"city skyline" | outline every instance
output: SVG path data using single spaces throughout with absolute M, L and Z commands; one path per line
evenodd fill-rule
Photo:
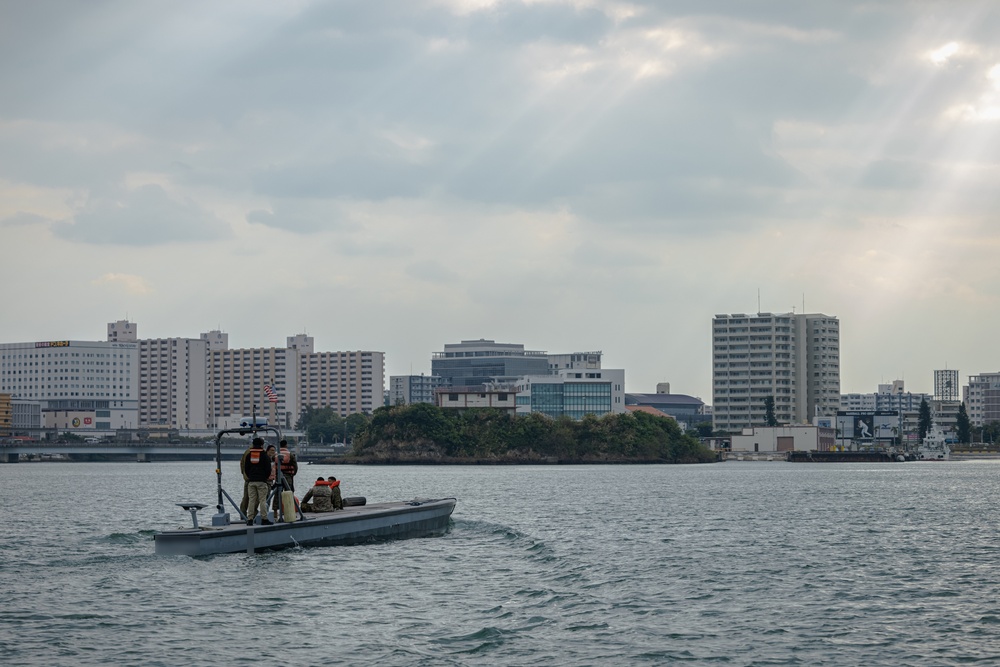
M 106 323 L 106 337 L 88 338 L 73 338 L 55 335 L 28 340 L 14 341 L 0 340 L 0 345 L 49 344 L 53 341 L 60 345 L 70 341 L 89 343 L 128 341 L 133 338 L 118 336 L 124 330 L 136 340 L 161 344 L 170 340 L 202 341 L 212 350 L 244 351 L 249 350 L 285 350 L 305 346 L 305 351 L 311 353 L 315 338 L 303 332 L 287 335 L 284 345 L 265 344 L 253 347 L 230 345 L 230 332 L 216 329 L 170 337 L 147 334 L 141 324 L 130 319 Z M 876 393 L 884 387 L 887 392 L 899 392 L 902 385 L 906 394 L 925 394 L 935 397 L 934 384 L 941 376 L 957 374 L 958 380 L 956 400 L 961 400 L 962 389 L 968 385 L 969 379 L 1000 374 L 987 371 L 963 374 L 959 369 L 935 369 L 933 373 L 930 392 L 913 389 L 903 378 L 879 382 L 871 387 L 845 389 L 841 384 L 839 395 Z M 534 349 L 519 342 L 486 339 L 443 342 L 439 347 L 446 351 L 482 345 L 521 349 L 531 355 L 542 355 L 550 358 L 575 356 L 592 357 L 598 360 L 596 368 L 611 368 L 599 361 L 604 352 L 572 352 Z M 428 370 L 411 373 L 384 373 L 384 392 L 392 391 L 391 377 L 402 378 L 420 376 L 432 377 L 434 358 L 443 353 L 440 349 L 428 354 Z M 721 318 L 733 317 L 768 318 L 797 315 L 790 313 L 771 313 L 716 315 L 713 324 Z M 707 397 L 695 396 L 665 381 L 660 383 L 670 385 L 671 394 L 690 395 L 702 400 L 706 406 L 714 406 L 713 395 Z M 357 350 L 328 350 L 322 354 L 355 354 L 364 349 L 382 355 L 383 351 L 370 347 Z M 653 394 L 658 387 L 645 391 L 626 386 L 625 390 L 634 394 Z M 822 313 L 805 314 L 811 318 L 832 318 Z M 718 333 L 714 333 L 715 345 L 719 342 Z M 385 369 L 389 369 L 389 360 L 385 358 Z M 835 361 L 839 366 L 839 351 Z
M 100 340 L 107 321 L 138 321 L 141 336 L 192 337 L 213 329 L 228 331 L 234 348 L 280 347 L 289 334 L 308 333 L 322 349 L 385 351 L 385 376 L 430 373 L 430 358 L 444 343 L 484 338 L 555 352 L 601 349 L 607 368 L 625 368 L 630 392 L 653 392 L 657 384 L 712 402 L 712 318 L 719 313 L 826 313 L 840 320 L 841 393 L 862 392 L 901 378 L 913 392 L 933 393 L 933 371 L 957 368 L 962 379 L 1000 370 L 993 338 L 1000 298 L 996 174 L 1000 169 L 1000 12 L 988 1 L 907 3 L 819 2 L 801 5 L 723 2 L 411 0 L 381 3 L 7 3 L 0 11 L 5 39 L 0 40 L 0 222 L 3 341 Z

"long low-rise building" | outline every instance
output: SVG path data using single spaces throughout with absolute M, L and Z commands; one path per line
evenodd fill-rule
M 837 431 L 833 428 L 807 425 L 789 425 L 791 426 L 755 427 L 744 428 L 741 433 L 732 435 L 730 440 L 732 452 L 773 453 L 795 451 L 831 451 L 835 449 Z

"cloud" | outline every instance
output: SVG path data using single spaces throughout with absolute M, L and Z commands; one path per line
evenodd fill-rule
M 126 293 L 134 295 L 146 295 L 153 292 L 143 277 L 137 275 L 117 273 L 107 273 L 92 281 L 93 285 L 107 285 L 120 286 Z
M 271 210 L 260 209 L 249 212 L 246 216 L 246 220 L 251 223 L 265 225 L 272 228 L 307 234 L 320 232 L 356 230 L 360 226 L 350 221 L 341 204 L 335 201 L 323 200 L 284 200 L 275 203 Z
M 460 275 L 453 270 L 448 268 L 441 262 L 434 260 L 421 260 L 407 265 L 405 272 L 409 277 L 422 281 L 446 285 L 450 284 L 453 285 L 460 281 Z
M 43 216 L 32 213 L 24 212 L 17 213 L 0 219 L 0 226 L 22 226 L 51 223 L 51 221 Z
M 141 246 L 180 242 L 193 242 L 222 239 L 231 235 L 228 226 L 211 213 L 205 210 L 194 201 L 184 197 L 171 196 L 159 185 L 147 184 L 128 191 L 121 191 L 112 196 L 92 196 L 71 219 L 53 224 L 53 231 L 62 238 L 94 244 Z
M 720 2 L 713 0 L 387 0 L 206 3 L 8 3 L 0 33 L 0 247 L 36 249 L 50 259 L 51 286 L 38 282 L 18 308 L 32 313 L 37 301 L 58 303 L 55 315 L 94 295 L 119 310 L 122 291 L 156 284 L 158 304 L 187 304 L 209 278 L 215 303 L 240 311 L 259 258 L 294 264 L 254 288 L 305 313 L 318 298 L 355 298 L 357 346 L 386 341 L 390 371 L 396 350 L 412 344 L 385 335 L 400 311 L 429 324 L 418 345 L 434 349 L 464 328 L 555 349 L 578 332 L 566 325 L 596 303 L 607 309 L 585 343 L 635 358 L 629 377 L 650 388 L 661 375 L 676 375 L 675 386 L 710 383 L 710 343 L 700 339 L 713 312 L 749 310 L 758 286 L 793 305 L 805 291 L 819 310 L 840 311 L 848 333 L 881 316 L 876 305 L 911 303 L 926 266 L 977 266 L 974 284 L 1000 285 L 992 264 L 962 244 L 947 258 L 930 256 L 927 230 L 953 231 L 984 253 L 997 243 L 987 232 L 999 204 L 1000 17 L 991 2 L 933 3 L 813 2 Z M 684 323 L 681 339 L 692 342 L 668 369 L 663 345 L 659 316 Z M 177 245 L 205 270 L 184 280 L 149 271 L 178 264 Z M 19 256 L 0 267 L 7 282 L 31 273 L 30 260 Z M 97 265 L 116 272 L 96 283 L 77 281 L 72 296 L 62 288 Z M 845 305 L 875 284 L 883 291 L 869 312 Z M 178 324 L 195 313 L 188 304 L 154 316 Z M 343 331 L 321 308 L 309 328 Z M 659 299 L 669 304 L 669 316 L 650 315 Z M 895 254 L 862 254 L 891 245 Z M 215 322 L 184 325 L 199 332 Z

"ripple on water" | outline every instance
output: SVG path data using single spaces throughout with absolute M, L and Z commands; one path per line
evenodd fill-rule
M 0 650 L 9 664 L 135 665 L 318 664 L 335 648 L 337 665 L 517 665 L 722 663 L 739 665 L 988 664 L 1000 654 L 1000 578 L 993 564 L 1000 549 L 993 539 L 995 465 L 898 466 L 792 465 L 638 466 L 377 468 L 351 467 L 335 473 L 371 499 L 425 496 L 430 488 L 459 498 L 451 532 L 439 538 L 195 558 L 154 556 L 151 533 L 182 522 L 169 502 L 201 497 L 194 464 L 51 466 L 0 466 L 0 501 L 9 506 L 38 490 L 92 475 L 98 494 L 87 484 L 61 524 L 53 524 L 40 509 L 0 537 L 6 600 L 0 611 Z M 108 513 L 108 495 L 126 510 Z

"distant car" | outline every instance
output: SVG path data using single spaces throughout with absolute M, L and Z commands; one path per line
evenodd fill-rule
M 97 444 L 101 443 L 101 439 L 96 437 L 87 437 L 86 439 L 85 437 L 85 442 L 91 444 Z

